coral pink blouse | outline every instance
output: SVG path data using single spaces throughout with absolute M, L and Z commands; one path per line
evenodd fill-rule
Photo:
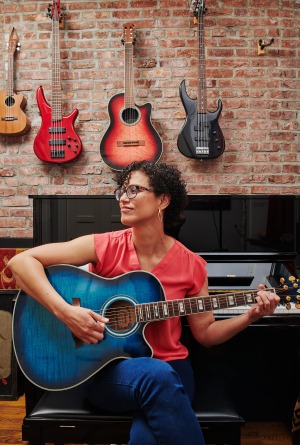
M 154 268 L 151 273 L 157 277 L 162 284 L 165 294 L 167 300 L 178 299 L 182 299 L 186 296 L 191 296 L 197 293 L 203 285 L 207 274 L 205 267 L 206 263 L 204 259 L 192 252 L 176 240 L 174 244 L 164 257 Z M 97 264 L 90 265 L 90 271 L 98 275 L 108 278 L 112 278 L 128 272 L 141 269 L 132 240 L 132 228 L 124 230 L 94 235 L 94 244 L 98 260 Z M 153 351 L 153 357 L 166 361 L 186 358 L 188 354 L 186 347 L 180 342 L 180 338 L 182 330 L 180 316 L 166 320 L 153 322 L 148 324 L 145 330 L 145 336 Z

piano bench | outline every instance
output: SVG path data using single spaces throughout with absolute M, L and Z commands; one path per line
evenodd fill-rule
M 23 421 L 22 430 L 22 441 L 28 441 L 30 445 L 42 445 L 46 443 L 63 444 L 68 443 L 91 444 L 127 444 L 132 420 L 131 413 L 117 414 L 100 410 L 95 407 L 87 401 L 79 388 L 55 392 L 45 392 L 31 412 L 27 414 Z M 240 445 L 241 428 L 244 423 L 244 419 L 237 412 L 227 387 L 223 383 L 221 379 L 216 380 L 209 377 L 201 376 L 201 384 L 197 389 L 193 407 L 202 429 L 207 444 L 222 445 Z

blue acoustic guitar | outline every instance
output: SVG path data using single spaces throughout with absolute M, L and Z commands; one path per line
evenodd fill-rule
M 166 301 L 161 282 L 153 274 L 143 271 L 133 271 L 112 279 L 103 278 L 74 266 L 66 265 L 54 265 L 45 269 L 48 279 L 60 295 L 71 305 L 81 305 L 109 318 L 103 341 L 96 344 L 86 345 L 73 335 L 68 328 L 38 302 L 21 290 L 15 302 L 13 318 L 13 340 L 16 356 L 21 369 L 27 378 L 36 385 L 44 389 L 57 391 L 72 388 L 85 381 L 111 361 L 120 358 L 124 358 L 152 356 L 152 350 L 144 336 L 145 325 L 151 322 L 230 307 L 247 305 L 255 302 L 257 290 L 225 294 Z

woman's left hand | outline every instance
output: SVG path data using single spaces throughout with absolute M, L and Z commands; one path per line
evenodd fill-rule
M 253 305 L 249 311 L 249 315 L 252 321 L 255 321 L 264 316 L 271 315 L 273 314 L 280 301 L 280 297 L 275 293 L 265 290 L 265 285 L 259 285 L 259 290 L 256 297 L 257 303 Z

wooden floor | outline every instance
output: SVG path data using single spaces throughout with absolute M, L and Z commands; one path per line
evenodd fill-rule
M 286 425 L 275 422 L 265 422 L 253 423 L 251 422 L 242 428 L 242 436 L 241 445 L 291 445 L 291 437 L 289 429 Z M 21 440 L 21 430 L 22 420 L 25 414 L 24 397 L 20 397 L 18 401 L 0 401 L 0 445 L 5 445 L 10 444 L 12 445 L 27 444 Z

